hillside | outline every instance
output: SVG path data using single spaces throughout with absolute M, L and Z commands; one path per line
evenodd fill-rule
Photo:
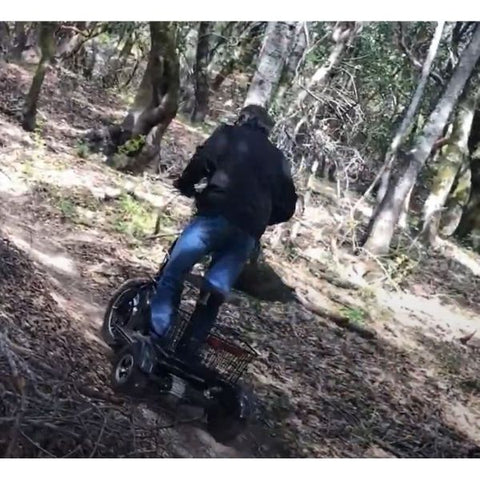
M 478 456 L 480 449 L 480 341 L 462 338 L 478 330 L 478 258 L 447 242 L 442 253 L 423 252 L 400 266 L 399 255 L 389 262 L 362 262 L 350 252 L 352 237 L 348 224 L 349 209 L 358 198 L 352 195 L 338 199 L 335 185 L 319 180 L 312 206 L 285 229 L 270 231 L 265 239 L 265 259 L 293 294 L 275 300 L 276 289 L 265 282 L 266 301 L 237 291 L 223 311 L 262 354 L 246 376 L 259 400 L 257 418 L 246 433 L 229 446 L 214 442 L 191 412 L 180 412 L 176 418 L 160 407 L 155 412 L 115 395 L 109 385 L 109 352 L 98 333 L 108 297 L 123 280 L 141 274 L 154 273 L 167 248 L 190 216 L 191 201 L 177 196 L 170 184 L 206 133 L 177 118 L 169 128 L 161 150 L 166 169 L 159 175 L 129 176 L 107 167 L 99 154 L 90 154 L 80 138 L 90 129 L 122 116 L 127 103 L 120 95 L 104 91 L 62 70 L 51 70 L 46 77 L 37 130 L 29 135 L 17 124 L 18 100 L 28 87 L 30 75 L 26 67 L 2 63 L 0 70 L 0 317 L 0 451 L 2 456 L 81 457 L 137 456 L 188 457 L 459 457 Z M 298 235 L 290 242 L 291 227 L 299 220 Z M 160 234 L 153 235 L 158 210 L 160 214 Z

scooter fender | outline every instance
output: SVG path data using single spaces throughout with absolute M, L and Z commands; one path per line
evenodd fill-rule
M 136 341 L 133 346 L 135 362 L 137 364 L 141 371 L 148 375 L 152 373 L 154 369 L 156 360 L 155 355 L 151 346 L 145 341 Z

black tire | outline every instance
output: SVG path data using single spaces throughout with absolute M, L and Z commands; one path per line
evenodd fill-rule
M 133 278 L 123 283 L 113 294 L 108 304 L 104 316 L 101 332 L 104 340 L 112 349 L 117 350 L 125 345 L 122 339 L 115 336 L 113 326 L 115 322 L 120 323 L 124 326 L 132 330 L 138 330 L 142 332 L 146 327 L 146 320 L 139 325 L 132 325 L 130 320 L 122 321 L 115 317 L 117 308 L 121 306 L 121 302 L 127 302 L 135 297 L 142 288 L 152 283 L 152 280 L 148 278 Z
M 207 413 L 207 430 L 217 442 L 225 444 L 232 441 L 241 433 L 245 430 L 247 423 L 245 420 L 236 418 L 224 411 L 220 406 L 216 408 L 211 408 Z
M 238 388 L 226 388 L 218 395 L 216 403 L 207 409 L 207 430 L 217 442 L 224 443 L 233 441 L 238 435 L 244 431 L 252 414 L 253 404 L 253 398 L 251 394 L 237 387 Z
M 112 387 L 116 392 L 136 397 L 144 395 L 147 388 L 148 380 L 147 376 L 140 369 L 138 363 L 138 355 L 136 351 L 135 345 L 127 345 L 118 352 L 113 363 L 113 366 L 111 376 L 111 383 Z

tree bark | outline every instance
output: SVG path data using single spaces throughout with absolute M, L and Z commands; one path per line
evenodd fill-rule
M 50 22 L 42 22 L 40 26 L 40 33 L 39 40 L 41 51 L 41 57 L 32 81 L 30 89 L 27 95 L 23 112 L 23 116 L 22 125 L 25 130 L 32 131 L 36 128 L 36 117 L 38 100 L 45 75 L 54 55 L 54 32 L 57 24 Z
M 232 56 L 226 58 L 222 64 L 212 83 L 212 91 L 218 91 L 225 80 L 229 76 L 234 72 L 236 68 L 241 68 L 248 69 L 252 63 L 259 48 L 261 35 L 264 25 L 260 22 L 258 22 L 241 32 L 237 48 L 232 48 L 231 51 L 233 52 Z
M 79 68 L 79 58 L 81 55 L 87 42 L 91 41 L 103 33 L 108 29 L 108 23 L 94 22 L 81 22 L 77 29 L 78 30 L 62 48 L 62 51 L 57 53 L 57 57 L 63 62 L 66 62 L 70 68 L 77 69 Z
M 5 54 L 8 50 L 9 45 L 10 43 L 10 30 L 7 22 L 0 22 L 0 54 Z
M 473 119 L 480 91 L 478 84 L 479 74 L 474 74 L 470 78 L 459 102 L 453 122 L 452 132 L 447 144 L 441 149 L 438 169 L 432 183 L 431 192 L 424 205 L 422 235 L 425 240 L 432 245 L 436 243 L 440 223 L 441 213 L 458 173 L 468 154 L 468 141 L 472 127 Z
M 207 68 L 208 68 L 210 48 L 210 35 L 213 29 L 213 22 L 200 22 L 198 33 L 195 68 L 194 73 L 195 81 L 194 79 L 195 102 L 193 112 L 191 118 L 192 122 L 203 122 L 208 112 L 209 86 L 208 73 Z
M 15 32 L 15 36 L 13 45 L 9 55 L 13 60 L 17 61 L 21 59 L 22 53 L 26 47 L 27 39 L 27 34 L 26 30 L 27 22 L 15 22 L 15 26 L 14 28 Z
M 385 156 L 382 168 L 373 184 L 373 187 L 380 177 L 380 186 L 377 193 L 377 202 L 380 203 L 385 195 L 391 173 L 391 169 L 396 157 L 399 148 L 406 138 L 414 122 L 417 111 L 420 105 L 427 82 L 431 72 L 433 62 L 437 54 L 445 22 L 438 22 L 425 60 L 422 69 L 418 83 L 409 105 L 395 134 Z
M 480 143 L 476 148 L 471 157 L 471 191 L 469 199 L 462 216 L 457 231 L 454 233 L 460 238 L 464 238 L 470 235 L 473 245 L 477 251 L 480 247 Z
M 308 27 L 306 22 L 298 22 L 295 29 L 294 38 L 292 42 L 292 48 L 284 68 L 280 82 L 281 83 L 277 97 L 282 99 L 296 77 L 298 68 L 307 47 L 307 40 L 308 42 L 307 33 Z
M 471 170 L 468 157 L 464 157 L 464 161 L 460 168 L 451 191 L 448 196 L 445 206 L 445 209 L 441 216 L 440 225 L 440 233 L 442 237 L 449 237 L 453 235 L 458 227 L 462 217 L 462 215 L 469 199 L 471 190 L 471 182 L 472 178 L 471 174 Z
M 104 149 L 111 157 L 110 161 L 115 168 L 138 173 L 142 171 L 150 164 L 155 164 L 158 170 L 160 161 L 160 144 L 164 133 L 176 114 L 178 107 L 179 85 L 179 64 L 176 51 L 175 28 L 173 24 L 168 22 L 150 22 L 150 29 L 151 42 L 148 63 L 133 104 L 121 125 L 110 127 L 107 132 L 94 132 L 90 139 L 93 149 L 101 143 L 107 143 Z
M 397 180 L 391 179 L 386 194 L 373 215 L 370 223 L 364 248 L 374 254 L 383 254 L 387 253 L 400 215 L 402 206 L 408 193 L 414 185 L 418 175 L 431 152 L 435 142 L 439 138 L 446 123 L 458 99 L 480 56 L 480 27 L 477 26 L 469 44 L 463 51 L 460 59 L 446 87 L 435 108 L 430 115 L 420 136 L 418 136 L 412 148 L 406 155 L 404 165 Z
M 191 115 L 193 111 L 195 102 L 195 96 L 194 75 L 196 51 L 198 33 L 198 29 L 192 27 L 185 37 L 185 45 L 184 50 L 180 58 L 180 107 L 182 111 Z
M 134 25 L 127 30 L 125 42 L 119 55 L 120 69 L 121 71 L 127 62 L 130 55 L 132 51 L 136 39 L 134 33 L 135 27 Z
M 244 105 L 254 104 L 267 107 L 272 99 L 276 88 L 279 82 L 284 65 L 291 47 L 291 39 L 296 26 L 293 22 L 269 22 L 267 28 L 257 64 L 257 68 L 251 83 L 245 100 Z
M 103 86 L 111 87 L 120 84 L 119 76 L 124 70 L 130 54 L 135 42 L 134 31 L 136 26 L 133 24 L 126 24 L 124 32 L 122 34 L 117 46 L 117 50 L 123 40 L 124 43 L 122 48 L 118 53 L 115 58 L 110 61 L 108 70 L 103 79 Z

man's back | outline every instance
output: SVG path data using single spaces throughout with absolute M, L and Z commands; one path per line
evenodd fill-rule
M 257 239 L 262 235 L 267 225 L 288 220 L 295 210 L 296 196 L 288 165 L 281 151 L 274 146 L 263 132 L 248 125 L 223 125 L 217 129 L 207 141 L 200 147 L 182 176 L 180 183 L 191 184 L 198 182 L 204 175 L 207 179 L 207 186 L 197 198 L 197 207 L 200 213 L 208 213 L 221 214 Z

